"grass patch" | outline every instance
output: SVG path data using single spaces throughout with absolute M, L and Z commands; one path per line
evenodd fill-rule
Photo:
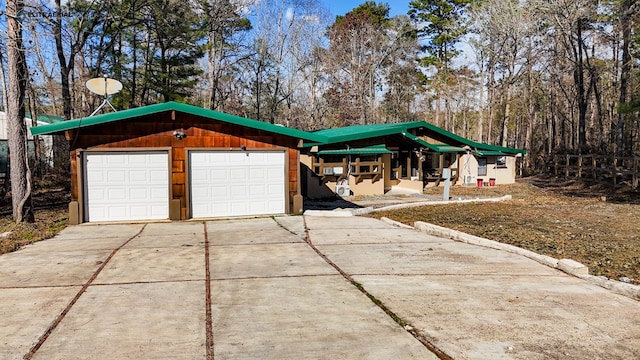
M 457 196 L 477 197 L 512 195 L 514 200 L 496 203 L 458 204 L 431 206 L 372 213 L 372 217 L 386 217 L 411 225 L 416 221 L 424 221 L 478 236 L 513 245 L 556 258 L 571 258 L 588 266 L 590 274 L 605 276 L 613 279 L 628 278 L 640 285 L 640 195 L 628 189 L 614 189 L 600 185 L 588 185 L 578 182 L 539 177 L 522 180 L 512 185 L 483 188 L 457 186 L 451 189 L 451 195 L 455 200 Z M 438 193 L 443 189 L 427 189 L 431 193 Z
M 66 207 L 60 207 L 42 210 L 35 211 L 35 223 L 15 223 L 10 215 L 6 216 L 0 217 L 0 233 L 8 233 L 8 235 L 0 238 L 0 254 L 2 254 L 14 251 L 25 245 L 38 241 L 50 238 L 54 236 L 67 226 L 68 222 L 68 215 Z

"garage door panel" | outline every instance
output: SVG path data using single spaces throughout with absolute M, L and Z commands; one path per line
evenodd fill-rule
M 193 217 L 218 217 L 252 215 L 285 213 L 285 152 L 264 152 L 254 151 L 236 152 L 214 151 L 195 151 L 190 153 L 190 164 L 191 208 Z M 209 170 L 208 177 L 202 176 L 205 170 Z M 205 194 L 203 188 L 208 188 L 209 192 Z
M 107 192 L 107 198 L 104 200 L 110 200 L 108 201 L 115 200 L 120 200 L 124 201 L 127 200 L 128 194 L 129 193 L 127 189 L 121 188 L 116 188 L 114 189 L 109 189 Z
M 276 195 L 281 193 L 282 192 L 281 185 L 279 184 L 275 185 L 274 183 L 274 185 L 270 185 L 267 187 L 268 191 L 267 194 L 270 195 Z
M 197 181 L 206 181 L 210 179 L 210 172 L 207 170 L 196 170 L 198 171 L 193 171 L 191 174 L 192 180 Z
M 231 153 L 227 155 L 231 162 L 232 163 L 240 164 L 247 163 L 248 163 L 249 157 L 248 153 L 242 152 L 234 152 L 236 153 Z
M 266 178 L 266 169 L 262 168 L 251 168 L 249 171 L 249 175 L 251 179 L 262 178 Z
M 130 207 L 130 215 L 133 217 L 141 217 L 146 216 L 148 210 L 147 206 L 135 206 L 135 205 Z
M 125 155 L 111 154 L 110 155 L 110 156 L 106 158 L 106 161 L 102 163 L 105 163 L 111 165 L 118 165 L 125 164 Z
M 228 170 L 224 169 L 219 169 L 215 170 L 215 169 L 209 171 L 209 179 L 212 180 L 217 181 L 215 180 L 222 181 L 226 181 L 228 178 Z
M 256 196 L 265 195 L 266 193 L 266 186 L 264 185 L 253 185 L 251 186 L 250 187 L 249 194 L 252 196 Z
M 134 170 L 129 172 L 129 183 L 137 183 L 135 182 L 141 183 L 145 183 L 151 180 L 149 177 L 149 173 L 143 170 Z
M 147 200 L 151 199 L 150 192 L 150 190 L 146 189 L 136 189 L 131 191 L 130 190 L 129 197 L 130 199 L 135 201 L 138 200 Z
M 121 183 L 126 181 L 127 179 L 124 170 L 110 170 L 107 174 L 108 182 L 119 182 Z
M 229 170 L 229 176 L 232 181 L 240 181 L 244 180 L 248 178 L 247 173 L 248 169 L 240 168 L 233 168 Z
M 192 197 L 209 197 L 210 195 L 210 189 L 208 188 L 199 187 L 197 188 L 192 188 Z
M 240 198 L 245 197 L 248 191 L 247 190 L 247 186 L 237 185 L 235 186 L 231 186 L 231 196 L 232 196 L 237 199 L 242 199 Z
M 161 170 L 152 170 L 148 173 L 150 181 L 160 183 L 167 183 L 168 181 L 168 164 L 167 166 L 167 171 Z
M 126 153 L 90 153 L 85 155 L 85 165 L 87 194 L 86 207 L 89 221 L 153 220 L 158 219 L 167 219 L 169 214 L 169 164 L 167 152 L 128 152 Z

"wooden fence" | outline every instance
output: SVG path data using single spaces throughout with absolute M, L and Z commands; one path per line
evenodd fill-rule
M 598 182 L 604 182 L 615 185 L 626 185 L 630 186 L 634 189 L 638 189 L 640 173 L 640 157 L 623 157 L 600 155 L 577 155 L 567 154 L 565 155 L 554 155 L 550 160 L 546 162 L 547 172 L 559 176 L 569 177 L 581 179 L 589 179 Z

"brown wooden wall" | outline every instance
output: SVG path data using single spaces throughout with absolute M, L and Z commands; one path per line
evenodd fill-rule
M 171 173 L 172 199 L 180 201 L 181 220 L 188 217 L 186 192 L 187 180 L 186 158 L 188 149 L 197 149 L 240 150 L 244 146 L 248 150 L 264 149 L 285 150 L 288 156 L 288 178 L 289 210 L 294 196 L 300 194 L 298 139 L 254 129 L 178 113 L 167 112 L 153 116 L 133 119 L 116 123 L 110 123 L 66 132 L 71 146 L 71 177 L 73 201 L 79 201 L 80 183 L 78 150 L 102 150 L 127 149 L 136 150 L 171 149 Z M 173 130 L 183 130 L 187 135 L 181 141 L 173 135 Z

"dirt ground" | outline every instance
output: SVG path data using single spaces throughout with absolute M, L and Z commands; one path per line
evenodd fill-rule
M 69 191 L 63 188 L 55 188 L 57 189 L 37 190 L 34 195 L 33 199 L 35 210 L 35 222 L 16 224 L 12 218 L 11 197 L 7 196 L 0 200 L 0 254 L 14 251 L 27 244 L 52 237 L 67 226 L 68 222 L 68 213 Z
M 451 190 L 451 196 L 478 197 L 512 195 L 514 200 L 497 203 L 487 203 L 429 206 L 375 213 L 371 215 L 379 218 L 384 216 L 409 224 L 418 221 L 425 221 L 497 241 L 514 245 L 556 258 L 571 258 L 588 266 L 591 274 L 632 283 L 640 284 L 640 194 L 627 188 L 614 189 L 606 185 L 589 185 L 575 181 L 537 176 L 518 180 L 516 184 L 484 188 L 455 186 Z M 441 189 L 429 189 L 426 193 L 441 194 Z

